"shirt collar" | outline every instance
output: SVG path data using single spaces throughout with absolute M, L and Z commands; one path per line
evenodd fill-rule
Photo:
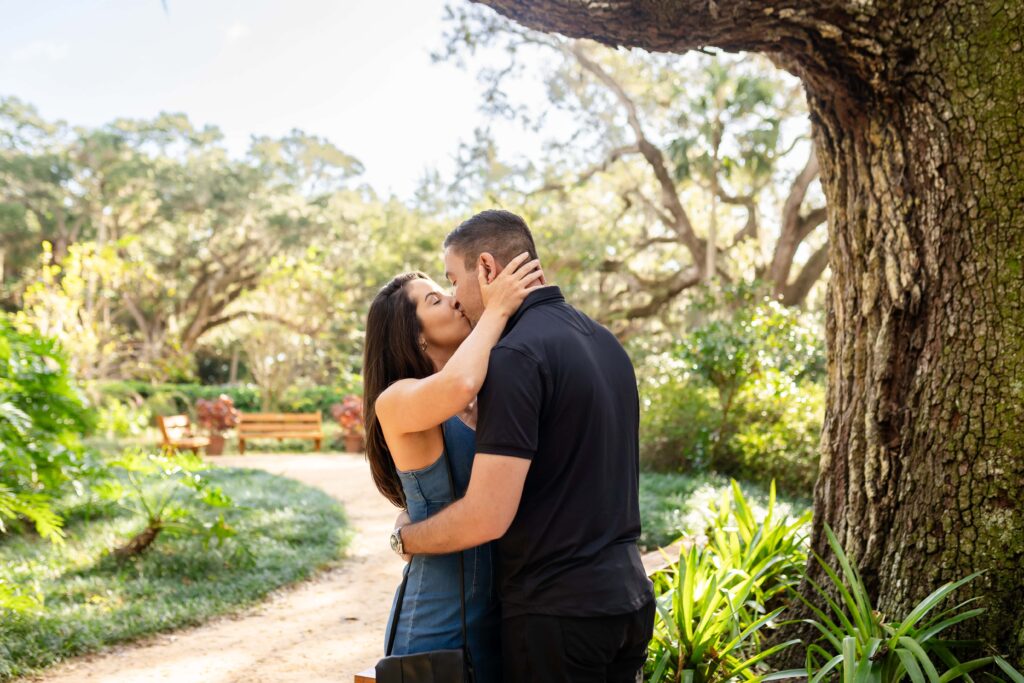
M 554 303 L 564 303 L 565 299 L 559 287 L 554 285 L 547 285 L 539 288 L 535 291 L 530 293 L 524 300 L 517 311 L 511 316 L 502 335 L 503 336 L 509 332 L 518 322 L 526 311 L 534 306 L 543 305 Z

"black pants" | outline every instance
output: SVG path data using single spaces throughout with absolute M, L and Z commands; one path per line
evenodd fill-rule
M 652 636 L 655 608 L 653 600 L 636 612 L 606 617 L 565 617 L 538 615 L 526 615 L 502 619 L 502 646 L 504 683 L 539 683 L 548 682 L 571 683 L 610 682 L 635 683 L 646 659 L 648 644 Z

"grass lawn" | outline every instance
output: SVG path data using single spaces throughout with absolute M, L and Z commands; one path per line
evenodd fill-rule
M 642 472 L 640 476 L 640 506 L 642 525 L 640 545 L 643 550 L 650 550 L 670 544 L 684 534 L 692 534 L 705 529 L 709 504 L 719 500 L 723 491 L 729 488 L 729 479 L 713 473 L 669 474 Z M 798 515 L 812 506 L 811 499 L 786 497 L 783 492 L 777 496 L 777 508 L 782 514 Z M 765 507 L 768 500 L 768 492 L 754 485 L 740 482 L 744 494 L 756 511 Z
M 5 614 L 0 621 L 0 680 L 31 672 L 68 657 L 161 631 L 196 624 L 255 602 L 274 589 L 309 577 L 315 571 L 341 558 L 350 536 L 341 506 L 323 492 L 295 481 L 256 470 L 222 469 L 203 473 L 233 498 L 237 506 L 225 512 L 228 523 L 238 531 L 238 536 L 208 550 L 195 538 L 160 536 L 145 554 L 119 565 L 106 553 L 137 532 L 143 522 L 112 506 L 93 512 L 90 520 L 79 513 L 68 520 L 66 544 L 55 547 L 33 536 L 11 535 L 0 542 L 0 583 L 37 589 L 45 601 L 41 609 L 23 614 Z

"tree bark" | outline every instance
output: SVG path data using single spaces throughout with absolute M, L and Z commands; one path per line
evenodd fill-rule
M 802 79 L 806 89 L 827 203 L 832 275 L 828 297 L 829 384 L 819 480 L 815 491 L 814 549 L 827 556 L 822 525 L 829 523 L 864 576 L 880 611 L 896 620 L 937 586 L 982 568 L 989 571 L 963 591 L 986 596 L 984 615 L 964 623 L 959 635 L 980 638 L 1018 662 L 1024 661 L 1024 614 L 1021 610 L 1024 558 L 1024 180 L 1024 7 L 1011 0 L 925 0 L 877 3 L 831 0 L 779 3 L 751 0 L 612 0 L 608 2 L 487 0 L 487 4 L 533 28 L 620 45 L 679 52 L 703 46 L 766 52 Z

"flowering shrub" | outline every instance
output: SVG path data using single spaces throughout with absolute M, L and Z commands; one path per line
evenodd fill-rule
M 239 413 L 230 397 L 222 393 L 217 399 L 198 399 L 195 405 L 196 409 L 197 421 L 205 428 L 212 433 L 219 434 L 228 429 L 235 427 L 238 423 Z
M 364 427 L 363 404 L 362 399 L 355 395 L 347 395 L 341 403 L 332 405 L 330 409 L 331 414 L 341 427 L 344 436 L 365 436 Z

